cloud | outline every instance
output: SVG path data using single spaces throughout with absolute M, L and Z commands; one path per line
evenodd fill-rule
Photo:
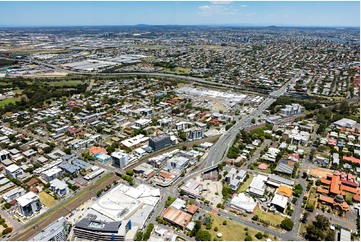
M 202 16 L 206 16 L 221 15 L 233 15 L 239 12 L 238 11 L 237 9 L 231 8 L 227 6 L 221 5 L 202 5 L 204 6 L 199 6 L 198 9 L 199 10 L 198 14 Z
M 212 4 L 216 5 L 229 4 L 233 2 L 234 1 L 211 1 Z
M 242 8 L 246 8 L 248 6 L 244 4 L 243 4 L 239 6 Z

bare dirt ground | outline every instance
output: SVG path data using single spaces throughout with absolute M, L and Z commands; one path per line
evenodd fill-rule
M 202 185 L 207 187 L 208 189 L 208 190 L 203 192 L 202 195 L 205 199 L 211 201 L 215 204 L 221 203 L 222 201 L 222 184 L 220 181 L 216 181 L 204 180 L 205 181 L 201 181 L 201 183 Z M 215 194 L 217 191 L 218 195 Z
M 320 177 L 326 178 L 327 176 L 327 174 L 331 174 L 332 176 L 333 172 L 333 171 L 328 169 L 318 168 L 311 168 L 309 173 L 311 176 Z
M 69 73 L 65 72 L 53 72 L 49 73 L 40 73 L 29 75 L 25 75 L 25 77 L 40 77 L 38 78 L 43 77 L 62 77 L 67 75 Z

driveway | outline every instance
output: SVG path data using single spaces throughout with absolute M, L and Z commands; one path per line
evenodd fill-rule
M 13 227 L 14 229 L 15 230 L 21 226 L 23 224 L 21 223 L 15 219 L 5 211 L 1 209 L 0 208 L 0 213 L 1 217 L 5 219 L 7 224 L 9 227 Z

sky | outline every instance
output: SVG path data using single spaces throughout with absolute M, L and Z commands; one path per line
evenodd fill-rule
M 110 25 L 133 25 L 137 24 L 164 25 L 172 24 L 185 25 L 210 25 L 235 24 L 259 26 L 275 25 L 280 26 L 355 26 L 360 27 L 360 1 L 333 1 L 329 2 L 323 1 L 305 1 L 299 2 L 293 1 L 289 2 L 283 1 L 279 2 L 271 1 L 262 2 L 258 1 L 226 1 L 221 2 L 191 1 L 152 1 L 90 2 L 86 1 L 80 2 L 30 2 L 8 2 L 0 1 L 0 26 L 87 26 Z

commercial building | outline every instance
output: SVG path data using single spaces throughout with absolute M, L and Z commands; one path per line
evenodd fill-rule
M 86 218 L 84 218 L 77 222 L 74 226 L 74 236 L 77 240 L 100 241 L 124 241 L 127 233 L 131 228 L 132 224 L 130 220 L 117 221 L 113 222 L 107 222 L 98 220 L 94 220 Z
M 128 155 L 126 153 L 120 152 L 115 152 L 111 153 L 111 154 L 113 165 L 113 166 L 122 168 L 126 166 L 128 163 Z
M 120 184 L 98 199 L 84 214 L 89 214 L 96 215 L 102 220 L 110 222 L 125 220 L 130 219 L 133 225 L 137 226 L 142 229 L 150 215 L 159 201 L 160 193 L 159 189 L 148 185 L 142 184 L 137 187 L 131 187 L 124 184 Z
M 250 192 L 248 193 L 255 196 L 259 196 L 262 197 L 265 191 L 266 185 L 265 181 L 266 182 L 268 178 L 269 177 L 262 175 L 257 175 L 257 176 L 253 178 L 252 182 L 251 182 L 247 191 Z
M 180 190 L 184 191 L 184 193 L 188 195 L 190 197 L 196 198 L 200 198 L 203 191 L 203 185 L 199 182 L 196 180 L 190 180 L 192 181 L 187 181 L 185 184 L 180 187 Z
M 244 193 L 240 193 L 233 197 L 230 204 L 231 204 L 231 207 L 248 213 L 253 213 L 256 209 L 258 207 L 258 203 L 251 197 L 246 196 L 246 194 Z
M 42 231 L 28 241 L 66 241 L 69 233 L 69 225 L 67 221 L 64 217 L 61 217 L 54 222 L 49 225 L 41 230 Z
M 149 146 L 155 151 L 162 149 L 171 145 L 172 145 L 172 142 L 169 134 L 164 133 L 159 135 L 154 135 L 150 136 L 149 142 Z
M 192 216 L 189 214 L 179 210 L 172 207 L 169 207 L 163 212 L 162 217 L 163 219 L 173 224 L 182 228 L 183 229 L 185 229 L 189 223 L 190 221 L 191 223 Z
M 39 212 L 42 207 L 38 196 L 33 192 L 29 192 L 24 195 L 16 199 L 17 203 L 17 211 L 21 216 L 25 217 L 29 217 L 33 215 L 35 213 Z
M 173 157 L 167 161 L 167 165 L 166 165 L 168 170 L 176 170 L 181 171 L 185 169 L 188 165 L 189 163 L 189 159 L 184 157 Z
M 303 110 L 303 107 L 298 104 L 292 104 L 290 105 L 286 105 L 285 108 L 280 109 L 279 113 L 285 116 L 289 116 L 301 114 Z

